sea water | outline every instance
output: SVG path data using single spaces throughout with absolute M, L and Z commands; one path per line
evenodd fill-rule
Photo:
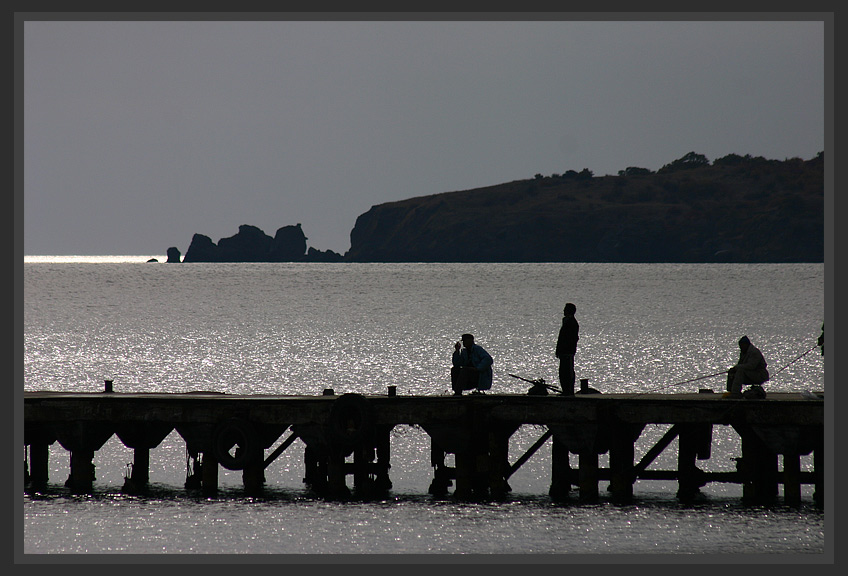
M 201 390 L 243 394 L 321 394 L 326 387 L 341 393 L 385 394 L 390 385 L 401 395 L 447 395 L 451 352 L 461 334 L 470 331 L 495 359 L 493 392 L 525 393 L 529 385 L 509 374 L 558 384 L 554 348 L 565 302 L 576 303 L 580 332 L 575 373 L 601 392 L 693 392 L 703 387 L 723 392 L 724 377 L 709 377 L 736 363 L 739 337 L 746 335 L 763 351 L 772 374 L 767 391 L 823 390 L 825 361 L 815 346 L 824 315 L 824 266 L 820 264 L 421 264 L 307 263 L 183 264 L 148 263 L 141 257 L 66 258 L 30 257 L 24 263 L 24 390 L 98 391 L 111 379 L 116 392 L 183 392 Z M 183 439 L 174 431 L 151 454 L 149 495 L 128 497 L 120 492 L 133 453 L 114 436 L 96 453 L 94 494 L 72 496 L 63 486 L 69 472 L 69 455 L 57 442 L 50 446 L 48 489 L 23 496 L 23 551 L 27 554 L 378 554 L 559 555 L 696 554 L 735 555 L 802 554 L 813 559 L 826 552 L 825 514 L 812 504 L 812 486 L 803 485 L 801 508 L 742 506 L 738 484 L 711 483 L 693 505 L 677 503 L 675 482 L 636 481 L 632 505 L 612 505 L 602 481 L 600 502 L 555 504 L 547 497 L 551 474 L 549 441 L 509 479 L 512 491 L 504 502 L 468 503 L 430 497 L 429 438 L 419 427 L 399 426 L 392 431 L 391 492 L 374 502 L 328 502 L 314 496 L 303 485 L 303 444 L 297 441 L 266 470 L 266 492 L 260 497 L 244 496 L 240 472 L 220 470 L 220 496 L 210 499 L 183 490 L 188 462 Z M 709 471 L 733 471 L 741 449 L 734 431 L 715 426 L 711 459 L 698 464 Z M 522 426 L 509 441 L 512 462 L 546 431 L 540 426 Z M 647 425 L 636 445 L 637 460 L 664 434 L 668 426 Z M 651 465 L 659 470 L 676 468 L 675 443 Z M 801 469 L 812 470 L 812 456 L 804 456 Z

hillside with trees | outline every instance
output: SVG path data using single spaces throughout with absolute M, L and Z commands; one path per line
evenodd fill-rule
M 351 233 L 351 247 L 344 257 L 344 261 L 379 262 L 824 262 L 824 153 L 808 160 L 793 158 L 782 161 L 732 154 L 710 162 L 704 155 L 691 152 L 656 171 L 631 166 L 614 175 L 597 177 L 587 169 L 543 176 L 464 191 L 447 192 L 377 205 L 358 217 Z

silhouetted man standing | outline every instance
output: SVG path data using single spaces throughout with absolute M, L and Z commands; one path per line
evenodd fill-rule
M 559 380 L 563 395 L 574 395 L 574 390 L 575 378 L 574 361 L 578 339 L 579 325 L 575 317 L 576 307 L 573 303 L 567 303 L 564 308 L 563 314 L 562 325 L 560 329 L 556 347 L 556 357 L 560 359 L 559 372 Z

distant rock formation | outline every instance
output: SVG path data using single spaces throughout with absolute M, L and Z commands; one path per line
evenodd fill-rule
M 175 247 L 169 247 L 167 250 L 167 263 L 179 263 L 181 260 L 181 254 L 179 250 Z
M 233 236 L 220 239 L 216 245 L 208 236 L 196 233 L 193 235 L 191 243 L 182 261 L 185 263 L 198 262 L 330 262 L 344 260 L 341 255 L 329 250 L 324 252 L 310 248 L 307 253 L 306 237 L 299 223 L 279 228 L 273 238 L 257 227 L 249 225 L 240 225 L 238 233 Z
M 824 262 L 824 152 L 809 160 L 790 158 L 782 161 L 732 154 L 711 162 L 702 155 L 691 152 L 656 171 L 631 166 L 615 175 L 596 177 L 587 169 L 543 176 L 464 191 L 445 192 L 377 205 L 358 217 L 350 234 L 351 248 L 344 256 L 332 251 L 322 252 L 308 246 L 300 224 L 281 227 L 272 238 L 255 226 L 241 225 L 237 235 L 221 239 L 217 245 L 207 236 L 195 234 L 182 262 L 620 262 L 624 263 L 777 262 Z

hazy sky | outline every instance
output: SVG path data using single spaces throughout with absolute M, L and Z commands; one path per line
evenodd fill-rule
M 479 187 L 586 168 L 599 177 L 633 166 L 655 170 L 693 150 L 712 160 L 732 153 L 777 159 L 813 157 L 824 148 L 824 23 L 815 21 L 679 22 L 460 21 L 378 22 L 27 21 L 24 26 L 24 253 L 28 255 L 111 254 L 161 255 L 172 245 L 185 254 L 194 232 L 218 239 L 236 234 L 240 224 L 253 224 L 272 236 L 280 226 L 301 223 L 311 247 L 345 253 L 356 218 L 376 204 L 418 196 Z

